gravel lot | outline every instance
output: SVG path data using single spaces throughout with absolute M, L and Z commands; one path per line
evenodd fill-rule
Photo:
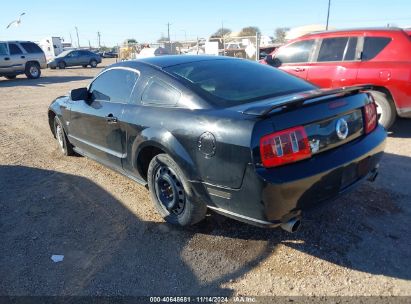
M 155 212 L 145 188 L 122 176 L 84 157 L 62 157 L 48 127 L 47 107 L 55 97 L 66 94 L 69 90 L 87 85 L 99 69 L 70 68 L 65 70 L 44 70 L 41 79 L 29 80 L 22 76 L 10 81 L 0 77 L 0 295 L 252 295 L 411 295 L 411 120 L 399 120 L 389 137 L 379 177 L 375 183 L 365 183 L 346 196 L 308 214 L 299 233 L 291 235 L 279 230 L 265 230 L 244 224 L 213 214 L 197 226 L 184 230 L 167 225 Z M 53 254 L 65 255 L 63 262 L 55 263 L 50 259 Z

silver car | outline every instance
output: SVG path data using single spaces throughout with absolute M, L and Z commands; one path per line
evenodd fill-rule
M 44 53 L 38 45 L 29 41 L 5 41 L 7 42 L 0 41 L 0 76 L 4 76 L 8 79 L 13 79 L 20 74 L 24 74 L 28 77 L 26 78 L 35 79 L 39 78 L 41 74 L 41 69 L 47 68 L 47 61 Z

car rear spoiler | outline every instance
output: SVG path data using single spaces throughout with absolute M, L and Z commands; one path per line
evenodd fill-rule
M 335 97 L 339 97 L 347 95 L 355 94 L 359 92 L 367 91 L 372 90 L 373 86 L 371 85 L 363 85 L 359 86 L 344 87 L 335 89 L 322 89 L 304 92 L 274 99 L 270 103 L 262 105 L 258 105 L 247 109 L 242 112 L 245 114 L 260 116 L 266 116 L 272 112 L 273 110 L 281 108 L 296 107 L 303 105 L 306 101 L 310 101 L 315 102 L 314 99 L 318 99 L 318 101 L 324 100 L 323 96 L 324 97 L 328 97 L 327 99 L 331 96 Z

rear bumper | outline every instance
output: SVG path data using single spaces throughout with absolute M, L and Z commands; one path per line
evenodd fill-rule
M 296 217 L 300 217 L 302 212 L 323 202 L 332 200 L 351 189 L 362 181 L 374 176 L 378 169 L 378 165 L 385 147 L 386 133 L 383 127 L 379 126 L 372 133 L 367 136 L 357 139 L 338 148 L 317 155 L 309 160 L 296 163 L 292 165 L 270 169 L 256 168 L 250 164 L 246 170 L 241 189 L 228 189 L 205 184 L 206 191 L 211 201 L 210 208 L 233 218 L 259 226 L 274 227 Z
M 40 64 L 40 68 L 42 69 L 46 69 L 47 67 L 47 62 L 45 61 L 41 61 Z

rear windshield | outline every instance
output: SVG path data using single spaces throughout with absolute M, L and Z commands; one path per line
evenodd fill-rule
M 219 106 L 231 106 L 249 102 L 308 90 L 313 90 L 314 86 L 296 77 L 292 76 L 273 67 L 242 59 L 228 59 L 226 60 L 214 60 L 200 61 L 177 65 L 165 68 L 166 71 L 183 79 L 196 91 L 200 94 L 206 95 L 207 99 Z

